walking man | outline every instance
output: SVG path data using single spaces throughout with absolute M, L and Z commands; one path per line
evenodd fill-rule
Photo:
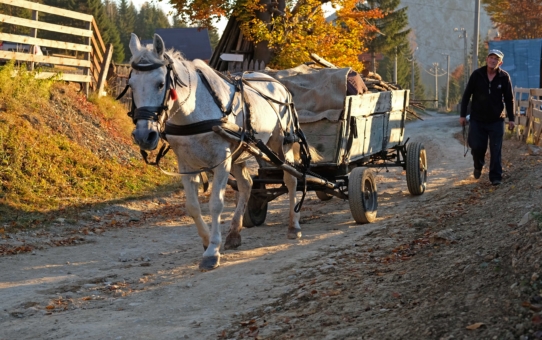
M 467 107 L 472 96 L 468 142 L 471 149 L 474 165 L 473 175 L 476 179 L 480 178 L 485 161 L 485 156 L 489 140 L 490 157 L 489 172 L 489 179 L 492 185 L 500 185 L 502 181 L 502 175 L 501 152 L 504 133 L 504 121 L 505 115 L 503 111 L 504 106 L 509 120 L 508 127 L 512 131 L 515 125 L 514 121 L 513 104 L 514 100 L 512 86 L 509 74 L 500 68 L 504 55 L 500 50 L 489 50 L 486 60 L 487 65 L 475 70 L 470 77 L 461 102 L 460 124 L 464 127 L 467 123 Z

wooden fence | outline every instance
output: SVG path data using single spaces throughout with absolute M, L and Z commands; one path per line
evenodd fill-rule
M 106 48 L 100 34 L 94 16 L 23 0 L 0 0 L 0 3 L 32 10 L 32 20 L 0 13 L 0 22 L 8 24 L 30 28 L 30 35 L 19 35 L 0 32 L 0 41 L 48 48 L 48 50 L 61 52 L 42 55 L 12 51 L 0 50 L 0 59 L 14 60 L 29 63 L 30 70 L 34 68 L 34 62 L 47 66 L 37 75 L 41 78 L 48 78 L 60 74 L 62 80 L 82 83 L 86 95 L 88 95 L 89 89 L 102 95 L 114 48 L 111 44 Z M 82 28 L 60 25 L 37 20 L 41 12 L 76 20 Z M 75 43 L 67 41 L 52 40 L 39 38 L 38 30 L 60 33 L 56 36 L 77 36 L 84 43 Z
M 516 87 L 514 90 L 515 98 L 515 103 L 514 112 L 516 117 L 518 117 L 517 123 L 518 125 L 517 131 L 519 140 L 527 141 L 539 146 L 542 139 L 542 88 L 535 89 L 521 88 Z

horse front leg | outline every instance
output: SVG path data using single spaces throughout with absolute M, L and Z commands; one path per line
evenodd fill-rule
M 208 226 L 202 218 L 201 211 L 198 199 L 198 190 L 200 182 L 200 177 L 196 174 L 194 175 L 182 175 L 182 181 L 186 197 L 186 209 L 189 216 L 193 219 L 198 231 L 199 236 L 201 237 L 204 249 L 207 251 L 210 239 L 210 234 Z
M 232 165 L 232 173 L 236 180 L 239 194 L 237 204 L 231 223 L 230 229 L 225 242 L 225 249 L 235 249 L 241 245 L 241 237 L 240 232 L 242 228 L 243 216 L 250 196 L 252 185 L 252 179 L 246 167 L 246 162 Z
M 199 267 L 202 271 L 212 270 L 220 265 L 220 255 L 221 235 L 220 220 L 224 205 L 224 198 L 225 190 L 229 173 L 230 164 L 222 164 L 213 171 L 212 189 L 209 204 L 210 211 L 212 220 L 210 240 L 208 248 L 204 252 L 202 261 L 200 262 Z
M 296 239 L 301 238 L 302 234 L 301 232 L 301 228 L 299 224 L 300 214 L 295 212 L 296 198 L 297 178 L 290 174 L 286 172 L 284 172 L 283 180 L 288 190 L 290 211 L 289 212 L 289 223 L 287 237 L 290 239 Z

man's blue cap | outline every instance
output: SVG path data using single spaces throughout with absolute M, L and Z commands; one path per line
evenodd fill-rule
M 504 55 L 502 51 L 495 49 L 491 49 L 490 51 L 489 49 L 487 56 L 494 55 L 498 57 L 498 58 L 502 60 L 504 57 Z

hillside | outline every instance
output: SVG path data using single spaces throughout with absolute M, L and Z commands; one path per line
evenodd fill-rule
M 126 115 L 126 109 L 109 98 L 93 98 L 89 101 L 80 93 L 78 84 L 69 84 L 61 82 L 35 80 L 29 72 L 22 72 L 19 77 L 10 78 L 13 66 L 8 64 L 0 70 L 0 222 L 22 225 L 34 224 L 54 218 L 61 211 L 76 213 L 78 209 L 89 208 L 96 204 L 154 193 L 161 190 L 170 190 L 179 184 L 175 181 L 163 175 L 153 167 L 146 166 L 130 138 L 132 122 Z

